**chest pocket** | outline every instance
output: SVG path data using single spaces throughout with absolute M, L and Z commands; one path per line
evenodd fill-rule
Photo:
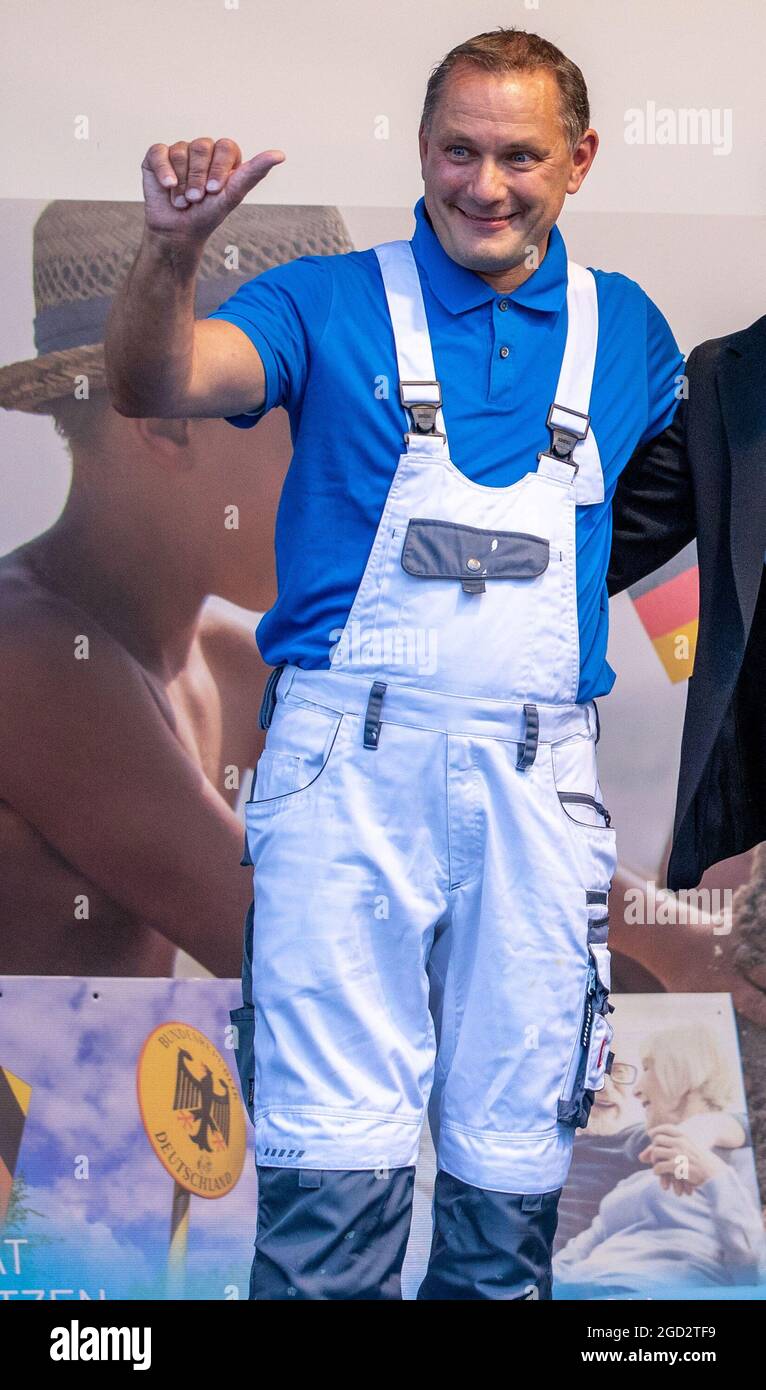
M 407 573 L 416 577 L 459 580 L 465 593 L 481 593 L 486 590 L 486 580 L 515 580 L 534 579 L 545 571 L 551 558 L 549 540 L 526 533 L 488 530 L 446 521 L 426 518 L 413 518 L 409 521 L 400 563 Z

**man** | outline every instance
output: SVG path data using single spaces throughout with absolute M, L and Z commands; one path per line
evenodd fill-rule
M 707 867 L 766 840 L 766 740 L 764 736 L 763 696 L 766 673 L 766 584 L 764 580 L 766 485 L 766 395 L 763 388 L 766 345 L 766 316 L 740 332 L 703 343 L 692 351 L 687 362 L 688 392 L 668 430 L 639 449 L 620 479 L 614 506 L 614 539 L 608 579 L 610 593 L 617 593 L 668 561 L 696 536 L 700 587 L 699 627 L 693 675 L 689 678 L 673 839 L 666 880 L 671 889 L 695 887 Z
M 280 595 L 256 633 L 274 673 L 262 705 L 269 732 L 246 813 L 248 857 L 254 865 L 255 930 L 244 966 L 239 1068 L 255 1121 L 259 1206 L 251 1298 L 400 1298 L 418 1141 L 427 1105 L 437 1156 L 432 1251 L 419 1299 L 551 1298 L 550 1248 L 574 1135 L 604 1079 L 611 1035 L 606 910 L 616 846 L 596 775 L 596 704 L 615 679 L 605 662 L 610 501 L 617 476 L 636 446 L 670 422 L 681 357 L 663 318 L 634 282 L 568 264 L 556 217 L 586 176 L 598 148 L 580 69 L 538 36 L 502 29 L 459 44 L 430 75 L 419 136 L 424 187 L 413 238 L 336 258 L 305 257 L 246 286 L 203 323 L 193 322 L 193 278 L 206 234 L 284 155 L 271 149 L 245 163 L 231 140 L 153 145 L 143 161 L 148 228 L 126 292 L 113 311 L 107 342 L 111 390 L 121 412 L 223 414 L 242 427 L 281 401 L 291 414 L 295 451 L 280 502 L 276 541 Z
M 0 559 L 0 906 L 0 973 L 23 974 L 173 976 L 179 947 L 217 976 L 238 976 L 242 957 L 242 924 L 251 894 L 247 876 L 237 871 L 242 832 L 237 808 L 241 774 L 253 767 L 264 745 L 257 718 L 257 694 L 267 677 L 248 622 L 207 598 L 212 594 L 248 610 L 266 610 L 274 599 L 273 532 L 277 500 L 290 456 L 287 414 L 277 409 L 254 434 L 237 436 L 222 420 L 128 419 L 114 411 L 105 387 L 103 332 L 106 309 L 140 242 L 145 214 L 141 203 L 57 201 L 47 205 L 34 226 L 35 358 L 0 368 L 0 406 L 52 415 L 71 450 L 71 481 L 63 509 L 52 525 Z M 239 208 L 227 228 L 209 241 L 198 289 L 201 312 L 220 302 L 221 293 L 280 260 L 280 249 L 351 249 L 336 209 Z M 232 234 L 238 239 L 239 267 L 227 270 L 226 248 Z

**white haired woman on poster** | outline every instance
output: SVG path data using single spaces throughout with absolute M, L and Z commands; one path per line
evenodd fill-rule
M 642 1071 L 634 1093 L 645 1109 L 650 1142 L 639 1157 L 650 1167 L 618 1183 L 602 1201 L 592 1225 L 566 1244 L 554 1259 L 554 1275 L 558 1297 L 688 1296 L 692 1287 L 753 1285 L 766 1280 L 766 1243 L 762 1215 L 741 1170 L 742 1158 L 749 1150 L 722 1150 L 724 1158 L 683 1131 L 679 1125 L 694 1115 L 726 1110 L 730 1102 L 730 1074 L 713 1031 L 700 1027 L 679 1027 L 653 1032 L 642 1049 Z

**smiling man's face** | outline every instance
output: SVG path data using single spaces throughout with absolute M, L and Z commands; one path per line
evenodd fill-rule
M 527 263 L 531 245 L 544 257 L 548 235 L 560 212 L 566 193 L 576 193 L 595 155 L 599 139 L 593 129 L 586 132 L 576 150 L 570 151 L 562 119 L 559 86 L 553 73 L 547 69 L 505 74 L 488 73 L 464 63 L 450 73 L 436 105 L 428 135 L 422 128 L 419 137 L 425 204 L 442 247 L 456 262 L 477 273 L 500 291 L 511 290 L 523 282 L 536 267 Z

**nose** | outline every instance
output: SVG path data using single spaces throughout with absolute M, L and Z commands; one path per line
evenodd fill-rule
M 474 175 L 469 186 L 469 191 L 478 206 L 504 206 L 506 201 L 507 187 L 505 179 L 502 172 L 493 158 L 489 157 L 481 160 L 475 170 Z

